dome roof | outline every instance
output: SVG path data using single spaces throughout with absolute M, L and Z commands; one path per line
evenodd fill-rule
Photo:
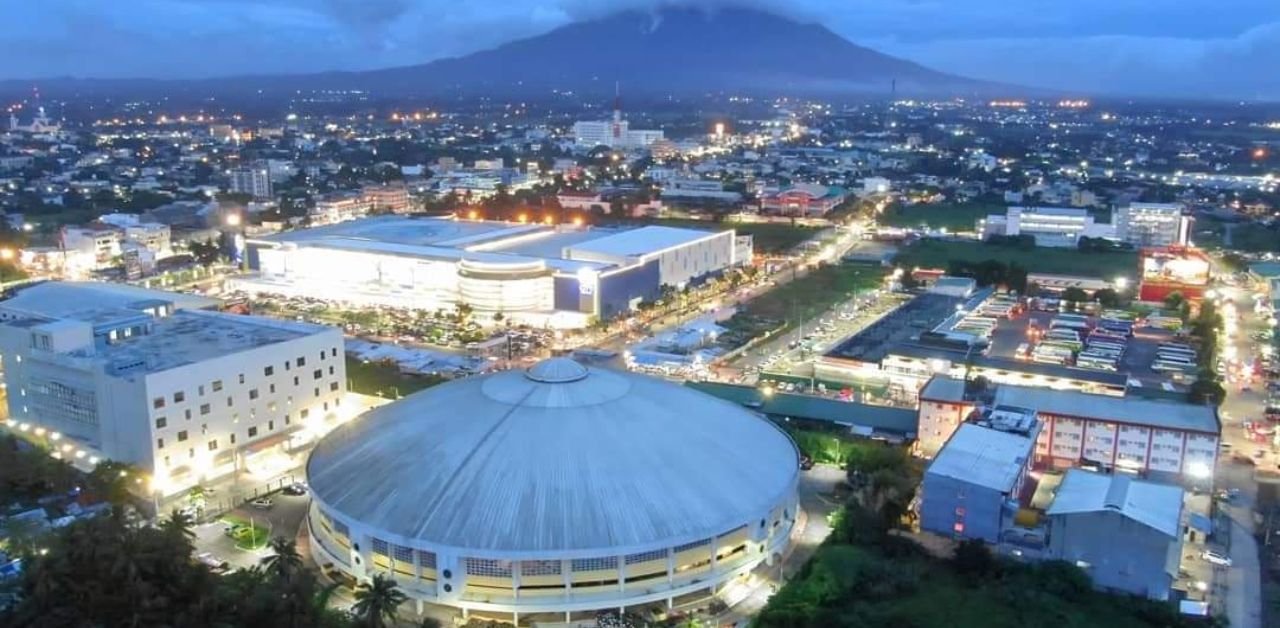
M 789 438 L 773 424 L 744 408 L 691 389 L 646 376 L 586 367 L 566 358 L 554 358 L 530 368 L 468 378 L 434 387 L 377 409 L 333 431 L 318 443 L 308 460 L 308 478 L 315 498 L 331 511 L 387 533 L 383 540 L 475 550 L 471 555 L 590 555 L 593 549 L 607 555 L 676 545 L 723 533 L 781 504 L 797 482 L 797 453 Z

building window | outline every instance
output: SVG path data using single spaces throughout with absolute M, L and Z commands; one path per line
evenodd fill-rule
M 158 438 L 156 442 L 157 449 L 163 449 L 164 447 L 164 439 L 162 438 Z
M 289 414 L 285 414 L 283 418 L 284 418 L 284 423 L 286 426 L 291 424 L 291 418 Z
M 664 549 L 628 555 L 625 560 L 627 565 L 637 564 L 667 558 L 667 550 Z
M 164 408 L 166 404 L 166 401 L 164 397 L 157 397 L 153 399 L 153 409 L 159 409 Z
M 274 421 L 269 419 L 268 424 L 268 431 L 273 431 L 274 429 Z
M 296 361 L 296 365 L 299 367 L 305 366 L 306 362 L 305 357 L 298 357 Z
M 313 372 L 313 379 L 319 380 L 323 375 L 323 371 L 320 369 L 318 369 Z
M 610 556 L 609 557 L 578 559 L 571 560 L 571 567 L 574 572 L 609 570 L 617 569 L 617 561 L 616 557 Z M 522 573 L 524 566 L 522 563 Z
M 333 366 L 331 364 L 328 369 L 328 374 L 330 375 L 334 375 L 335 371 Z
M 512 575 L 509 561 L 503 561 L 495 559 L 473 558 L 464 558 L 466 573 L 470 575 L 505 578 Z
M 332 391 L 337 391 L 339 388 L 339 383 L 335 381 L 336 382 L 331 382 L 330 385 L 329 390 Z
M 185 401 L 185 393 L 182 391 L 178 391 L 173 394 L 173 401 L 176 405 L 176 403 L 181 403 Z
M 199 385 L 198 388 L 198 392 L 199 396 L 204 396 L 205 394 L 205 386 L 203 385 Z
M 558 560 L 528 560 L 520 562 L 521 575 L 535 576 L 556 575 L 561 574 L 562 561 Z
M 272 384 L 269 384 L 269 393 L 274 394 L 276 391 L 276 387 L 274 383 L 270 383 Z
M 259 391 L 256 388 L 249 391 L 249 399 L 254 400 L 258 399 L 259 395 Z
M 229 435 L 229 440 L 231 445 L 235 445 L 236 441 L 236 436 L 234 432 Z
M 223 382 L 220 380 L 214 380 L 212 383 L 212 390 L 216 392 L 223 390 Z
M 200 415 L 207 415 L 211 413 L 211 408 L 210 404 L 201 404 L 200 409 Z
M 293 384 L 297 387 L 300 383 L 299 379 L 296 375 L 293 379 Z
M 249 438 L 253 438 L 257 436 L 258 432 L 258 427 L 254 426 L 247 429 L 247 434 Z
M 304 419 L 308 418 L 309 414 L 309 409 L 304 409 L 300 411 L 300 419 Z
M 322 349 L 319 353 L 320 360 L 323 361 L 326 359 L 326 352 Z
M 185 420 L 190 420 L 192 415 L 190 409 L 184 409 L 184 416 Z
M 435 569 L 436 565 L 436 556 L 433 552 L 418 550 L 417 553 L 418 563 L 424 568 L 431 569 Z
M 208 441 L 208 447 L 209 451 L 216 451 L 218 448 L 218 443 L 216 439 Z
M 157 429 L 164 429 L 167 425 L 167 421 L 166 417 L 159 417 L 155 419 L 155 425 Z
M 272 366 L 268 366 L 264 368 L 264 376 L 268 377 L 273 375 L 274 373 L 274 367 Z
M 185 442 L 188 438 L 188 431 L 184 430 L 177 433 L 177 440 L 180 442 Z

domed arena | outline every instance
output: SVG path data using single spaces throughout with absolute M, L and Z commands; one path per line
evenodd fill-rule
M 380 573 L 394 578 L 412 600 L 478 612 L 520 615 L 623 609 L 710 591 L 784 553 L 797 512 L 798 453 L 789 437 L 770 421 L 740 406 L 656 378 L 584 366 L 567 358 L 552 358 L 530 368 L 462 379 L 432 388 L 376 409 L 327 435 L 312 451 L 307 467 L 313 498 L 308 518 L 311 549 L 317 563 L 362 580 Z

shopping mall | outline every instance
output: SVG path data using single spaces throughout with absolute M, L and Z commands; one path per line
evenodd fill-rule
M 417 604 L 439 604 L 472 613 L 571 621 L 576 613 L 676 604 L 693 596 L 709 597 L 741 582 L 761 563 L 773 564 L 783 556 L 798 512 L 798 453 L 791 439 L 775 424 L 739 405 L 648 376 L 585 367 L 567 358 L 552 358 L 527 369 L 466 378 L 432 388 L 375 410 L 327 435 L 313 450 L 307 468 L 313 499 L 308 519 L 311 549 L 317 563 L 361 581 L 379 573 L 392 577 Z
M 287 232 L 248 241 L 248 260 L 257 273 L 234 282 L 234 287 L 250 292 L 326 299 L 358 306 L 383 306 L 436 310 L 464 303 L 480 312 L 501 312 L 512 321 L 563 328 L 583 327 L 594 317 L 610 317 L 633 308 L 639 302 L 656 298 L 663 286 L 684 287 L 751 261 L 751 237 L 737 237 L 733 230 L 711 231 L 655 226 L 625 229 L 394 216 L 383 216 Z

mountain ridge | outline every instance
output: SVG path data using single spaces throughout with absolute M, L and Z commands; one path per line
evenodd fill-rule
M 570 23 L 539 35 L 513 40 L 489 49 L 414 65 L 369 70 L 191 79 L 112 79 L 70 78 L 0 82 L 6 88 L 39 84 L 42 92 L 86 92 L 192 90 L 224 94 L 308 90 L 365 90 L 381 97 L 440 96 L 458 94 L 494 94 L 525 95 L 555 91 L 601 93 L 621 82 L 630 95 L 681 95 L 714 92 L 832 95 L 882 93 L 959 95 L 998 91 L 1006 87 L 948 74 L 854 44 L 821 25 L 748 8 L 666 8 L 653 11 L 624 11 L 596 19 Z

